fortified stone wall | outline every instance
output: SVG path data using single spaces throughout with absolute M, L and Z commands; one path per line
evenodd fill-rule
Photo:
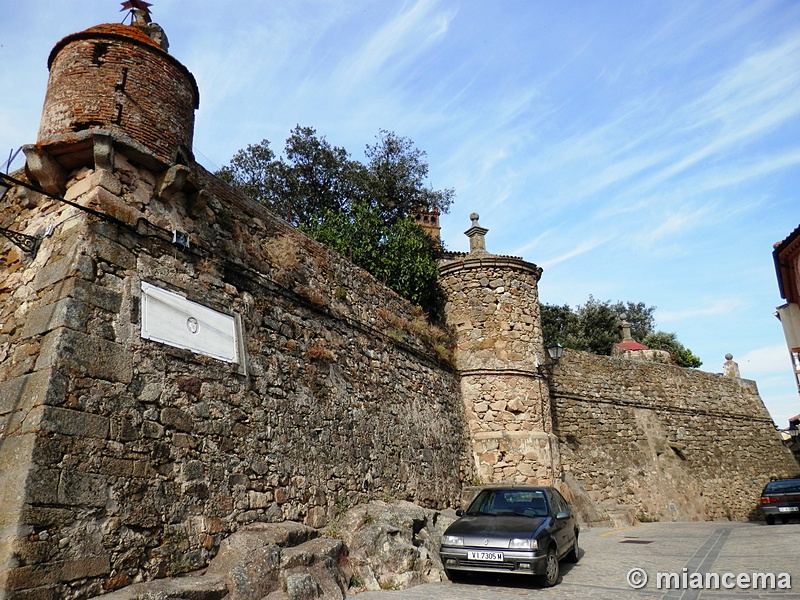
M 457 505 L 464 481 L 559 482 L 563 465 L 575 496 L 584 494 L 607 508 L 622 502 L 653 518 L 745 518 L 752 514 L 760 487 L 769 476 L 797 473 L 797 465 L 780 442 L 753 383 L 668 366 L 571 353 L 556 367 L 544 363 L 537 286 L 541 269 L 520 259 L 489 254 L 474 214 L 469 255 L 452 256 L 442 268 L 442 282 L 448 295 L 447 318 L 458 340 L 452 363 L 443 351 L 449 336 L 433 327 L 411 305 L 336 254 L 299 233 L 259 205 L 247 201 L 192 162 L 190 147 L 197 90 L 189 72 L 133 27 L 100 26 L 64 39 L 51 54 L 51 80 L 37 144 L 26 147 L 27 171 L 15 174 L 79 207 L 18 187 L 4 198 L 0 226 L 43 239 L 35 257 L 3 241 L 6 263 L 0 266 L 0 600 L 67 600 L 85 598 L 146 578 L 173 575 L 204 567 L 224 537 L 245 523 L 291 519 L 319 528 L 349 505 L 374 499 L 406 499 L 434 508 Z M 158 314 L 145 300 L 155 289 L 167 308 Z
M 319 528 L 348 506 L 371 499 L 402 499 L 437 508 L 457 504 L 463 480 L 472 476 L 457 374 L 432 349 L 441 341 L 411 305 L 336 254 L 310 240 L 254 203 L 246 202 L 201 169 L 178 168 L 187 177 L 182 185 L 130 163 L 119 145 L 113 157 L 114 171 L 81 168 L 68 177 L 66 198 L 113 217 L 100 219 L 19 187 L 4 202 L 11 207 L 8 225 L 30 233 L 54 226 L 35 259 L 12 248 L 0 276 L 0 476 L 0 587 L 12 598 L 83 598 L 145 578 L 173 575 L 205 566 L 224 537 L 246 522 L 294 519 Z M 235 364 L 142 338 L 142 281 L 184 295 L 189 300 L 240 319 L 246 358 Z M 189 249 L 171 244 L 173 228 L 190 234 Z
M 568 351 L 554 369 L 551 392 L 554 404 L 554 429 L 559 439 L 562 465 L 574 495 L 586 494 L 606 512 L 612 512 L 618 504 L 632 507 L 640 517 L 665 521 L 758 518 L 759 495 L 764 483 L 772 477 L 786 477 L 800 473 L 797 463 L 783 444 L 759 396 L 755 382 L 657 363 L 649 363 Z

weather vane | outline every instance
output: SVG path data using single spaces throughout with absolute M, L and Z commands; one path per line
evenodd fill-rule
M 121 11 L 129 10 L 132 18 L 131 20 L 132 24 L 134 20 L 138 21 L 140 18 L 146 23 L 151 23 L 149 7 L 153 4 L 140 0 L 127 0 L 123 2 Z

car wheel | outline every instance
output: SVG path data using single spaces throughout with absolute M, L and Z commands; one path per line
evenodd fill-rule
M 774 516 L 770 515 L 767 515 L 766 517 L 766 521 L 768 525 L 774 525 L 775 521 L 775 520 Z
M 578 536 L 577 532 L 576 532 L 572 549 L 569 551 L 565 557 L 565 561 L 572 563 L 577 563 L 580 557 L 580 553 L 578 540 Z
M 546 587 L 552 587 L 558 583 L 559 575 L 559 565 L 557 556 L 555 550 L 550 549 L 546 556 L 546 562 L 545 573 L 541 578 L 542 585 Z
M 455 570 L 449 569 L 445 569 L 445 573 L 448 579 L 452 582 L 457 582 L 462 581 L 466 578 L 467 574 L 465 571 Z

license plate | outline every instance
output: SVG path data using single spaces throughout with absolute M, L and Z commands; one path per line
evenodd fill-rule
M 799 508 L 797 507 L 779 507 L 779 512 L 798 512 Z
M 503 562 L 503 552 L 476 551 L 468 551 L 468 560 L 490 561 Z

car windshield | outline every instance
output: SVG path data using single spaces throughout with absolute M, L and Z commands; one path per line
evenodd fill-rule
M 545 516 L 549 513 L 544 491 L 538 490 L 483 490 L 472 502 L 466 513 L 471 516 L 481 515 L 502 516 L 515 516 L 538 517 Z
M 796 480 L 777 481 L 771 482 L 766 485 L 765 490 L 766 493 L 784 493 L 791 492 L 789 493 L 800 492 L 800 479 L 794 479 Z

